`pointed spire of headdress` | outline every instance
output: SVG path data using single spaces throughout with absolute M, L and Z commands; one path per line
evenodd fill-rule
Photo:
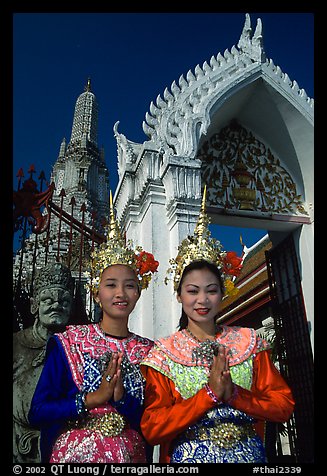
M 141 290 L 147 288 L 152 277 L 152 273 L 156 272 L 160 262 L 154 260 L 153 255 L 143 250 L 139 245 L 133 250 L 131 242 L 125 243 L 125 239 L 123 239 L 121 230 L 115 217 L 111 190 L 110 192 L 109 203 L 110 204 L 109 217 L 109 222 L 107 228 L 106 240 L 91 254 L 90 271 L 86 274 L 89 279 L 87 286 L 95 296 L 98 291 L 102 273 L 107 267 L 120 264 L 127 266 L 134 270 L 138 280 L 139 286 Z
M 193 236 L 189 236 L 182 241 L 178 248 L 178 253 L 175 259 L 170 259 L 169 262 L 171 266 L 166 272 L 173 279 L 175 292 L 178 289 L 184 270 L 191 263 L 197 261 L 206 261 L 214 265 L 220 270 L 227 290 L 226 282 L 229 284 L 228 292 L 232 292 L 233 284 L 231 281 L 231 276 L 237 276 L 241 268 L 242 259 L 237 257 L 236 253 L 223 251 L 220 241 L 212 237 L 209 229 L 210 219 L 206 212 L 206 193 L 207 189 L 205 185 L 204 189 L 199 217 L 195 228 Z M 233 264 L 237 262 L 237 266 L 230 266 L 230 260 L 233 259 Z M 165 281 L 166 285 L 169 279 L 168 277 Z
M 115 217 L 111 190 L 110 189 L 109 206 L 109 220 L 107 237 L 107 241 L 110 239 L 117 239 L 122 240 L 120 228 L 119 227 L 117 221 Z
M 200 212 L 198 220 L 194 231 L 194 235 L 195 235 L 199 238 L 201 238 L 207 229 L 208 225 L 210 222 L 210 220 L 206 212 L 206 194 L 207 188 L 205 184 L 202 200 Z

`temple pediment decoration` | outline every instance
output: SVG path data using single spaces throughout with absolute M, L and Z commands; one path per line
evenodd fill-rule
M 276 213 L 307 215 L 301 195 L 298 191 L 295 181 L 281 160 L 273 154 L 271 150 L 250 131 L 240 125 L 237 120 L 232 120 L 230 124 L 211 136 L 209 140 L 204 143 L 196 156 L 202 163 L 202 181 L 208 185 L 208 203 L 214 206 L 229 209 L 256 211 L 267 214 Z

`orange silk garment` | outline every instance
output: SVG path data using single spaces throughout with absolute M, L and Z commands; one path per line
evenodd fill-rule
M 150 445 L 160 445 L 160 463 L 170 463 L 169 451 L 171 442 L 180 433 L 184 431 L 202 417 L 205 413 L 216 405 L 215 401 L 211 398 L 204 387 L 193 396 L 184 400 L 176 389 L 172 380 L 151 367 L 141 365 L 142 372 L 146 379 L 145 403 L 143 415 L 141 421 L 141 431 Z M 263 438 L 265 421 L 284 422 L 289 419 L 293 411 L 295 403 L 290 389 L 272 362 L 270 356 L 270 351 L 264 350 L 255 355 L 253 363 L 253 377 L 251 391 L 236 385 L 237 392 L 234 398 L 228 403 L 234 408 L 244 412 L 258 420 L 255 426 L 259 435 Z

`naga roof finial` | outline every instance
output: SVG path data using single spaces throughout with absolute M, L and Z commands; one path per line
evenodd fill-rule
M 260 18 L 257 19 L 257 23 L 255 31 L 252 37 L 251 36 L 252 31 L 251 24 L 250 16 L 247 12 L 245 16 L 245 21 L 241 36 L 237 45 L 240 50 L 247 55 L 254 61 L 262 63 L 266 61 L 266 57 L 263 46 L 262 23 Z

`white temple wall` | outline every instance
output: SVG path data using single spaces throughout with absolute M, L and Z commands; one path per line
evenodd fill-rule
M 307 226 L 303 225 L 299 238 L 300 271 L 300 273 L 302 280 L 302 286 L 304 301 L 309 328 L 312 348 L 314 354 L 314 255 L 314 224 Z
M 126 226 L 126 231 L 128 238 L 133 240 L 133 246 L 140 245 L 145 250 L 154 254 L 155 259 L 160 262 L 158 272 L 154 274 L 148 289 L 142 291 L 142 294 L 130 318 L 130 330 L 150 338 L 166 335 L 167 328 L 169 328 L 171 316 L 170 307 L 171 293 L 168 286 L 164 285 L 164 279 L 166 271 L 168 267 L 169 253 L 169 234 L 167 225 L 164 190 L 162 186 L 154 184 L 150 184 L 147 192 L 145 201 L 141 203 L 138 209 L 139 211 L 129 215 L 129 220 Z

